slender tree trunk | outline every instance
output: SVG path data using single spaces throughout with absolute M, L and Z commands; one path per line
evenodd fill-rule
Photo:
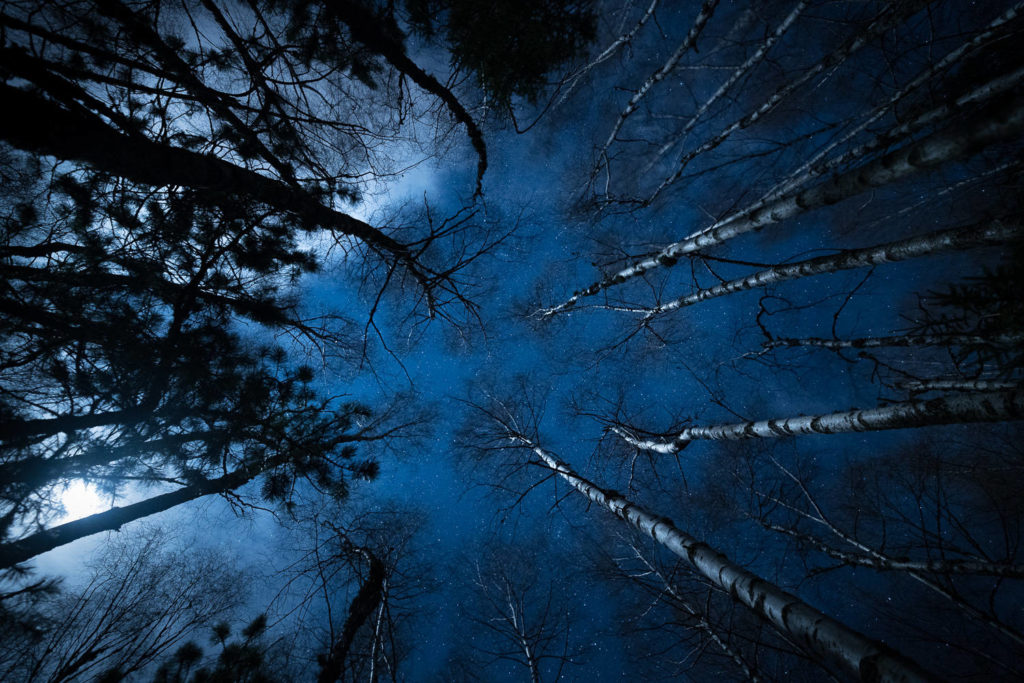
M 899 403 L 882 407 L 825 414 L 686 428 L 670 441 L 640 440 L 621 427 L 613 426 L 609 428 L 634 448 L 665 454 L 678 453 L 695 440 L 739 440 L 743 439 L 783 437 L 807 434 L 827 434 L 886 430 L 937 425 L 1004 421 L 1024 419 L 1024 388 L 1011 391 L 943 397 L 920 402 Z
M 928 681 L 932 677 L 916 664 L 883 644 L 869 639 L 733 562 L 721 553 L 676 527 L 671 520 L 651 513 L 613 491 L 605 490 L 580 476 L 565 463 L 522 436 L 510 435 L 512 441 L 531 450 L 553 471 L 591 501 L 603 507 L 653 539 L 690 564 L 695 571 L 770 623 L 784 635 L 799 643 L 824 661 L 837 666 L 852 676 L 863 681 Z
M 673 140 L 659 149 L 655 159 L 660 158 L 681 140 L 685 139 L 690 132 L 704 114 L 742 78 L 761 62 L 773 45 L 780 39 L 809 4 L 809 0 L 800 0 L 787 16 L 772 33 L 768 35 L 755 52 L 731 74 L 729 78 L 721 85 L 711 97 L 704 101 Z
M 761 202 L 679 242 L 668 245 L 655 255 L 639 261 L 575 293 L 567 300 L 555 306 L 537 311 L 538 315 L 546 317 L 567 311 L 583 298 L 594 295 L 661 267 L 672 267 L 684 255 L 713 247 L 745 233 L 759 230 L 804 212 L 840 202 L 876 187 L 888 184 L 974 152 L 990 144 L 1018 134 L 1024 127 L 1024 96 L 1018 96 L 987 109 L 962 126 L 938 132 L 814 187 L 788 194 L 768 202 Z
M 985 30 L 949 53 L 942 59 L 926 68 L 907 84 L 891 95 L 888 100 L 875 108 L 866 119 L 835 141 L 823 147 L 766 196 L 778 196 L 810 180 L 880 147 L 883 141 L 891 142 L 912 130 L 919 130 L 921 125 L 936 119 L 938 111 L 934 110 L 910 122 L 901 125 L 876 138 L 872 142 L 860 146 L 826 162 L 820 163 L 829 153 L 855 137 L 891 110 L 899 101 L 940 72 L 951 67 L 958 61 L 998 35 L 1007 24 L 1017 18 L 1024 3 L 1018 3 L 988 25 Z M 957 100 L 958 107 L 971 101 L 985 89 L 992 90 L 992 84 L 1002 79 L 996 79 L 970 95 Z
M 383 650 L 382 631 L 385 607 L 388 589 L 387 581 L 385 580 L 382 585 L 382 596 L 375 620 L 373 640 L 370 657 L 370 670 L 368 678 L 369 683 L 377 683 L 378 677 L 378 673 L 377 662 L 378 652 Z
M 591 174 L 592 179 L 596 177 L 605 162 L 608 149 L 614 142 L 626 120 L 638 109 L 643 99 L 650 90 L 674 71 L 680 59 L 691 49 L 695 47 L 696 42 L 704 28 L 716 10 L 719 0 L 705 0 L 690 30 L 674 52 L 658 71 L 651 75 L 632 96 L 626 106 L 619 115 L 606 141 L 597 154 L 597 163 Z
M 365 549 L 359 549 L 369 561 L 369 574 L 350 604 L 348 614 L 340 636 L 332 646 L 329 654 L 322 665 L 318 678 L 318 683 L 334 683 L 342 678 L 346 661 L 357 632 L 372 614 L 381 602 L 386 574 L 385 565 L 380 559 Z
M 1020 383 L 1009 381 L 957 379 L 933 379 L 929 380 L 912 380 L 899 383 L 899 388 L 912 392 L 937 391 L 953 391 L 974 392 L 997 391 L 1007 390 L 1016 388 Z
M 241 467 L 217 479 L 205 480 L 123 507 L 114 507 L 110 510 L 41 531 L 20 540 L 0 545 L 0 569 L 5 569 L 71 542 L 103 531 L 120 530 L 121 526 L 145 517 L 158 513 L 203 496 L 230 491 L 247 483 L 263 472 L 283 462 L 283 459 L 272 459 L 260 466 Z
M 765 349 L 773 349 L 783 347 L 806 347 L 833 350 L 899 347 L 940 346 L 967 346 L 1014 347 L 1024 342 L 1024 333 L 1006 333 L 990 336 L 959 334 L 903 335 L 883 337 L 872 337 L 849 339 L 799 338 L 777 338 L 763 344 Z
M 681 178 L 686 167 L 695 158 L 718 147 L 737 130 L 748 128 L 773 110 L 783 101 L 801 87 L 820 74 L 837 67 L 875 38 L 887 31 L 903 18 L 935 0 L 914 0 L 901 7 L 894 4 L 889 7 L 862 32 L 849 39 L 839 48 L 802 72 L 799 77 L 780 88 L 754 111 L 729 125 L 713 138 L 691 151 L 681 156 L 677 163 L 677 169 L 662 182 L 645 202 L 649 206 L 662 192 Z
M 699 303 L 706 300 L 783 281 L 900 261 L 952 250 L 958 250 L 999 244 L 1024 234 L 1024 228 L 1020 225 L 1007 225 L 997 222 L 988 226 L 972 226 L 942 231 L 922 236 L 806 260 L 790 264 L 776 266 L 705 289 L 646 310 L 643 318 L 645 322 L 661 314 Z

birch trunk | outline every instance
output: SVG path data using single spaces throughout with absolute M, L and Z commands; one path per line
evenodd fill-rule
M 695 44 L 703 29 L 712 16 L 720 0 L 705 0 L 688 34 L 661 68 L 649 77 L 631 98 L 617 119 L 606 141 L 596 155 L 598 160 L 591 174 L 591 179 L 595 178 L 599 172 L 608 150 L 615 140 L 626 121 L 637 109 L 643 99 L 652 88 L 672 73 L 679 61 Z
M 270 468 L 283 463 L 282 459 L 274 459 L 259 466 L 242 467 L 217 479 L 205 480 L 123 507 L 114 507 L 109 510 L 40 531 L 20 540 L 0 545 L 0 569 L 5 569 L 71 542 L 103 531 L 120 530 L 121 526 L 137 520 L 172 508 L 176 506 L 207 495 L 226 492 L 242 486 Z
M 922 236 L 816 258 L 774 267 L 737 279 L 704 289 L 647 310 L 643 318 L 644 323 L 657 316 L 710 299 L 783 281 L 900 261 L 946 251 L 965 249 L 998 244 L 1024 235 L 1024 228 L 1020 225 L 1007 225 L 997 222 L 991 225 L 982 227 L 976 225 L 937 232 Z
M 855 410 L 810 416 L 804 416 L 686 428 L 670 441 L 645 440 L 634 437 L 627 430 L 614 426 L 609 429 L 637 449 L 672 455 L 682 450 L 694 440 L 734 440 L 783 437 L 810 434 L 827 434 L 886 430 L 938 425 L 1004 421 L 1024 419 L 1024 388 L 1010 391 L 935 398 L 926 401 L 901 403 L 871 409 Z
M 931 380 L 915 380 L 898 383 L 899 388 L 912 392 L 939 391 L 966 391 L 975 392 L 996 391 L 1013 389 L 1018 386 L 1018 382 L 975 379 L 933 379 Z
M 971 346 L 1012 347 L 1024 343 L 1024 333 L 1006 333 L 990 336 L 959 334 L 905 335 L 848 339 L 800 338 L 777 338 L 765 343 L 763 348 L 770 349 L 785 347 L 806 347 L 833 350 L 899 347 L 938 346 Z
M 910 135 L 949 118 L 965 107 L 991 99 L 1018 86 L 1024 76 L 1024 66 L 992 80 L 951 102 L 947 102 L 887 131 L 868 142 L 858 146 L 826 162 L 805 170 L 800 174 L 785 182 L 780 188 L 769 193 L 768 198 L 777 197 L 817 177 L 851 162 L 858 160 L 888 146 L 896 144 Z
M 892 111 L 893 107 L 908 94 L 921 86 L 940 72 L 952 66 L 962 58 L 982 46 L 1019 15 L 1024 3 L 1018 3 L 988 25 L 986 29 L 967 42 L 949 53 L 942 59 L 926 69 L 895 93 L 885 102 L 874 109 L 867 118 L 839 139 L 825 146 L 766 196 L 778 196 L 853 159 L 859 158 L 869 150 L 878 148 L 883 140 L 892 140 L 899 137 L 898 131 L 918 130 L 925 120 L 935 120 L 931 114 L 922 115 L 918 124 L 908 123 L 898 127 L 877 138 L 875 142 L 863 145 L 825 163 L 820 163 L 830 152 L 849 141 L 887 113 Z M 965 97 L 963 102 L 958 101 L 959 107 L 974 99 L 982 89 L 977 89 L 973 95 Z M 992 84 L 983 87 L 992 90 Z
M 698 156 L 718 147 L 736 131 L 748 128 L 773 110 L 780 103 L 812 79 L 829 69 L 835 69 L 872 40 L 890 29 L 902 18 L 914 12 L 922 6 L 929 4 L 932 0 L 917 0 L 900 9 L 891 8 L 887 10 L 861 33 L 849 39 L 839 48 L 806 70 L 797 78 L 776 91 L 754 111 L 729 125 L 714 137 L 693 150 L 681 156 L 677 163 L 677 169 L 664 180 L 645 201 L 644 205 L 649 205 L 665 190 L 681 178 L 688 164 Z
M 761 229 L 799 214 L 847 199 L 866 191 L 907 177 L 915 173 L 972 153 L 988 145 L 1015 135 L 1024 129 L 1024 96 L 1018 96 L 993 108 L 962 126 L 938 132 L 814 187 L 789 194 L 769 202 L 760 203 L 720 221 L 706 230 L 678 242 L 668 245 L 655 255 L 639 261 L 575 293 L 567 300 L 555 306 L 537 311 L 539 316 L 547 317 L 569 310 L 582 298 L 594 295 L 658 268 L 673 266 L 682 256 L 715 246 L 740 235 Z
M 690 564 L 695 571 L 770 623 L 783 634 L 801 645 L 824 661 L 837 666 L 850 675 L 862 681 L 923 681 L 932 680 L 930 675 L 913 662 L 882 644 L 869 639 L 733 562 L 721 553 L 676 527 L 669 519 L 654 515 L 615 492 L 603 489 L 580 476 L 565 463 L 521 435 L 509 435 L 514 442 L 530 449 L 553 471 L 588 499 L 606 509 L 653 539 Z
M 654 161 L 649 162 L 648 169 L 659 158 L 669 151 L 680 140 L 686 137 L 704 114 L 742 78 L 761 62 L 769 50 L 785 33 L 809 4 L 809 0 L 800 0 L 790 13 L 775 30 L 770 34 L 753 54 L 731 74 L 729 78 L 699 107 L 673 141 L 668 143 L 659 149 Z

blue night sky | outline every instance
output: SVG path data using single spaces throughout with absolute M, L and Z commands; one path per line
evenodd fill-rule
M 1012 2 L 910 2 L 893 18 L 887 2 L 720 1 L 695 42 L 670 70 L 660 71 L 693 28 L 701 2 L 662 2 L 625 45 L 584 73 L 580 71 L 642 19 L 650 2 L 596 2 L 596 36 L 585 52 L 546 77 L 551 83 L 534 101 L 512 99 L 521 133 L 465 73 L 452 87 L 482 128 L 489 160 L 481 198 L 473 198 L 476 157 L 463 128 L 444 113 L 408 124 L 419 137 L 444 136 L 434 157 L 397 144 L 389 155 L 402 172 L 368 185 L 363 200 L 340 208 L 373 225 L 413 224 L 426 201 L 437 218 L 475 209 L 474 230 L 509 236 L 459 273 L 476 315 L 451 305 L 452 320 L 426 320 L 413 306 L 414 286 L 391 287 L 367 328 L 377 288 L 360 283 L 365 263 L 311 239 L 325 266 L 296 283 L 303 312 L 340 311 L 351 320 L 352 350 L 325 358 L 300 340 L 277 337 L 296 361 L 314 365 L 316 389 L 425 420 L 387 448 L 365 447 L 382 466 L 375 481 L 354 483 L 350 498 L 339 506 L 300 489 L 299 521 L 260 499 L 259 480 L 236 492 L 259 507 L 243 510 L 211 495 L 113 531 L 78 540 L 34 559 L 36 574 L 64 576 L 72 588 L 85 580 L 84 557 L 151 524 L 174 533 L 181 547 L 222 552 L 248 573 L 245 602 L 231 618 L 236 625 L 266 611 L 272 624 L 263 639 L 292 652 L 296 680 L 313 680 L 330 618 L 338 630 L 360 581 L 343 574 L 328 588 L 331 616 L 320 593 L 297 611 L 285 580 L 314 544 L 309 525 L 356 520 L 404 520 L 412 530 L 396 566 L 417 568 L 396 583 L 396 636 L 405 650 L 397 681 L 529 681 L 521 656 L 502 657 L 479 576 L 498 567 L 527 592 L 527 621 L 548 606 L 558 634 L 545 653 L 567 657 L 540 661 L 544 681 L 745 680 L 748 676 L 671 596 L 675 590 L 717 627 L 764 680 L 825 680 L 829 671 L 721 592 L 713 592 L 675 557 L 557 479 L 525 448 L 482 451 L 472 438 L 487 422 L 478 408 L 513 402 L 539 445 L 600 486 L 620 493 L 841 622 L 951 680 L 1013 680 L 1024 673 L 1020 431 L 1011 420 L 870 432 L 693 442 L 672 456 L 633 449 L 606 428 L 615 423 L 646 439 L 667 441 L 687 427 L 846 411 L 962 394 L 911 393 L 900 381 L 964 378 L 1020 383 L 1020 366 L 974 368 L 946 346 L 870 349 L 762 348 L 768 337 L 846 339 L 907 334 L 918 326 L 936 291 L 1014 260 L 1010 244 L 964 249 L 752 288 L 662 315 L 643 328 L 634 309 L 645 309 L 765 268 L 986 221 L 1020 222 L 1020 129 L 945 163 L 736 237 L 677 263 L 615 285 L 546 320 L 537 311 L 759 201 L 803 165 L 842 155 L 1006 72 L 1015 76 L 1001 91 L 961 107 L 805 182 L 809 188 L 930 136 L 958 136 L 989 114 L 990 105 L 1021 98 L 1020 57 L 1007 56 L 1024 27 L 1016 15 L 980 46 L 893 104 L 900 90 L 1008 11 Z M 850 554 L 883 548 L 909 559 L 978 558 L 1010 569 L 1003 579 L 846 566 L 767 524 L 814 535 Z M 405 47 L 415 62 L 445 81 L 451 62 L 438 42 L 410 34 Z M 688 120 L 798 7 L 802 8 L 782 36 L 683 133 Z M 679 179 L 645 202 L 683 158 L 785 90 L 778 104 L 690 160 Z M 866 545 L 843 544 L 810 518 L 812 502 Z M 655 72 L 659 76 L 602 152 L 619 116 Z M 166 489 L 130 483 L 115 502 L 122 506 Z M 887 23 L 863 47 L 834 58 L 869 26 Z M 266 340 L 271 333 L 238 323 L 241 333 Z M 673 580 L 671 590 L 659 582 L 655 567 Z

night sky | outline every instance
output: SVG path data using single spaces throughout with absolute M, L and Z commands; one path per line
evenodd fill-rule
M 322 235 L 304 236 L 325 266 L 293 283 L 304 312 L 340 311 L 350 319 L 350 347 L 323 355 L 303 341 L 237 320 L 239 334 L 284 345 L 293 360 L 314 366 L 314 387 L 418 422 L 389 446 L 365 445 L 381 466 L 375 481 L 353 483 L 349 498 L 337 504 L 300 485 L 293 515 L 260 497 L 260 480 L 236 491 L 240 499 L 207 496 L 110 532 L 78 540 L 31 560 L 32 578 L 61 575 L 72 592 L 88 578 L 88 556 L 159 525 L 183 559 L 203 548 L 227 558 L 245 573 L 242 604 L 224 617 L 237 631 L 258 614 L 268 614 L 268 659 L 282 664 L 271 679 L 315 680 L 318 654 L 338 631 L 368 569 L 357 557 L 322 587 L 313 571 L 298 575 L 331 522 L 396 551 L 393 636 L 400 651 L 396 681 L 530 681 L 523 657 L 490 629 L 504 598 L 486 578 L 501 572 L 523 592 L 527 622 L 547 617 L 553 633 L 539 666 L 540 681 L 767 680 L 845 680 L 847 674 L 771 632 L 771 626 L 695 576 L 686 564 L 559 480 L 529 449 L 511 447 L 486 412 L 507 407 L 534 442 L 604 489 L 615 491 L 836 619 L 949 680 L 1014 680 L 1024 675 L 1021 467 L 1019 301 L 969 319 L 966 330 L 1006 330 L 1019 336 L 995 354 L 947 345 L 835 350 L 764 345 L 775 338 L 853 339 L 942 332 L 922 324 L 952 283 L 1017 269 L 1020 251 L 1007 241 L 755 287 L 642 320 L 645 309 L 771 267 L 972 225 L 1020 225 L 1020 122 L 940 163 L 846 194 L 613 285 L 550 317 L 542 310 L 770 197 L 822 185 L 926 140 L 958 140 L 1021 105 L 1019 44 L 1024 23 L 1007 2 L 720 2 L 714 3 L 684 2 L 595 3 L 596 37 L 581 54 L 550 72 L 536 98 L 512 97 L 513 122 L 466 71 L 448 81 L 452 63 L 442 37 L 405 31 L 408 56 L 451 88 L 482 129 L 489 159 L 481 197 L 474 197 L 477 158 L 463 127 L 430 95 L 406 85 L 425 113 L 407 123 L 409 144 L 392 141 L 379 152 L 397 172 L 362 184 L 362 198 L 334 206 L 374 226 L 422 225 L 426 203 L 435 220 L 475 210 L 471 231 L 437 246 L 430 259 L 498 234 L 507 236 L 458 274 L 473 311 L 456 303 L 429 320 L 411 282 L 389 286 L 368 324 L 379 288 L 360 253 L 345 254 Z M 977 391 L 912 391 L 908 381 L 992 380 L 1011 388 L 1017 407 L 987 423 L 952 417 L 922 428 L 692 442 L 671 455 L 632 448 L 610 428 L 666 444 L 687 427 L 867 409 L 909 401 L 985 396 Z M 856 568 L 808 543 L 812 536 L 843 553 L 917 561 L 983 560 L 1004 574 Z M 101 505 L 125 505 L 170 489 L 131 481 Z M 847 541 L 830 534 L 815 510 L 848 532 Z M 211 46 L 224 39 L 208 16 L 203 35 Z M 206 624 L 192 637 L 215 658 Z M 809 162 L 824 170 L 786 188 Z M 976 38 L 976 46 L 944 65 L 941 60 Z M 29 579 L 10 575 L 1 591 L 15 590 Z M 5 45 L 24 43 L 9 20 Z M 223 6 L 244 25 L 244 6 Z M 25 88 L 25 80 L 4 72 L 8 85 Z M 11 17 L 33 3 L 11 3 Z M 46 494 L 60 501 L 63 481 Z M 150 680 L 154 666 L 130 679 Z

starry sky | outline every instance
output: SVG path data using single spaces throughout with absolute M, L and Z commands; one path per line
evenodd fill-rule
M 944 661 L 950 648 L 904 626 L 893 612 L 924 610 L 923 590 L 902 578 L 846 568 L 816 572 L 829 563 L 796 551 L 785 539 L 762 529 L 745 511 L 751 498 L 741 475 L 745 454 L 766 455 L 807 476 L 816 495 L 836 504 L 850 497 L 851 471 L 870 466 L 890 472 L 892 454 L 920 448 L 929 439 L 959 452 L 1015 437 L 1011 426 L 960 426 L 724 444 L 694 443 L 676 457 L 640 455 L 611 436 L 597 417 L 616 415 L 655 434 L 683 426 L 867 408 L 909 398 L 893 388 L 894 368 L 920 376 L 941 375 L 952 367 L 947 353 L 924 349 L 879 352 L 875 360 L 811 349 L 761 350 L 766 336 L 851 338 L 897 334 L 911 326 L 919 296 L 1006 259 L 1007 247 L 973 249 L 788 282 L 704 302 L 639 327 L 636 314 L 609 309 L 647 307 L 764 267 L 944 229 L 992 215 L 1020 180 L 1011 167 L 1016 140 L 730 241 L 708 253 L 719 260 L 678 264 L 606 291 L 545 322 L 536 313 L 620 267 L 750 205 L 824 149 L 827 159 L 872 139 L 931 102 L 921 90 L 845 139 L 900 88 L 1006 11 L 1011 3 L 939 1 L 907 14 L 866 45 L 814 75 L 769 111 L 689 162 L 680 179 L 644 203 L 680 160 L 825 60 L 885 10 L 886 3 L 721 0 L 697 40 L 648 92 L 609 143 L 616 121 L 647 79 L 660 71 L 693 27 L 701 2 L 662 2 L 627 43 L 587 72 L 514 107 L 519 126 L 540 119 L 522 135 L 502 113 L 477 107 L 491 160 L 476 207 L 483 221 L 516 228 L 510 238 L 468 271 L 479 321 L 409 323 L 401 300 L 389 300 L 376 318 L 384 341 L 371 339 L 369 367 L 325 363 L 316 380 L 329 393 L 344 393 L 375 406 L 396 399 L 431 416 L 421 435 L 381 455 L 381 477 L 356 487 L 341 516 L 399 507 L 419 520 L 411 553 L 426 569 L 423 594 L 409 600 L 407 681 L 458 680 L 470 668 L 485 681 L 528 681 L 522 665 L 480 654 L 494 643 L 477 619 L 487 612 L 486 598 L 474 589 L 474 573 L 496 561 L 512 570 L 558 612 L 569 611 L 568 647 L 576 659 L 562 671 L 565 680 L 732 680 L 739 675 L 712 658 L 697 663 L 696 647 L 639 588 L 608 570 L 632 552 L 626 527 L 551 478 L 522 451 L 480 456 L 465 441 L 465 427 L 490 394 L 516 398 L 540 411 L 535 431 L 542 445 L 603 486 L 621 492 L 871 637 L 886 640 L 924 663 Z M 265 511 L 237 512 L 221 499 L 203 499 L 146 520 L 183 531 L 196 544 L 223 549 L 257 574 L 246 615 L 272 607 L 285 568 L 306 540 L 296 526 Z M 423 160 L 349 210 L 374 225 L 427 197 L 440 216 L 472 204 L 475 164 L 471 147 L 457 130 L 445 155 Z M 352 285 L 354 267 L 340 260 L 299 283 L 306 309 L 366 310 L 366 294 Z M 571 68 L 579 69 L 642 20 L 649 2 L 600 3 L 596 42 Z M 681 135 L 691 116 L 799 5 L 807 4 L 762 60 Z M 104 543 L 103 536 L 84 539 L 37 559 L 38 571 L 75 576 L 82 557 Z M 442 71 L 448 64 L 436 47 L 413 36 L 408 47 L 417 62 Z M 955 674 L 986 665 L 949 653 Z M 984 630 L 968 623 L 958 637 L 975 641 Z M 271 635 L 286 634 L 295 624 L 282 616 Z M 757 477 L 779 478 L 761 456 Z M 641 546 L 666 567 L 674 564 L 647 544 Z M 1019 586 L 1009 585 L 999 599 L 1021 598 Z M 815 679 L 803 662 L 793 676 Z M 546 664 L 541 680 L 552 680 L 556 664 Z M 1021 627 L 1020 609 L 1005 618 Z M 334 599 L 344 606 L 350 583 Z M 1019 39 L 1020 19 L 1006 30 Z M 968 125 L 970 112 L 951 125 Z

